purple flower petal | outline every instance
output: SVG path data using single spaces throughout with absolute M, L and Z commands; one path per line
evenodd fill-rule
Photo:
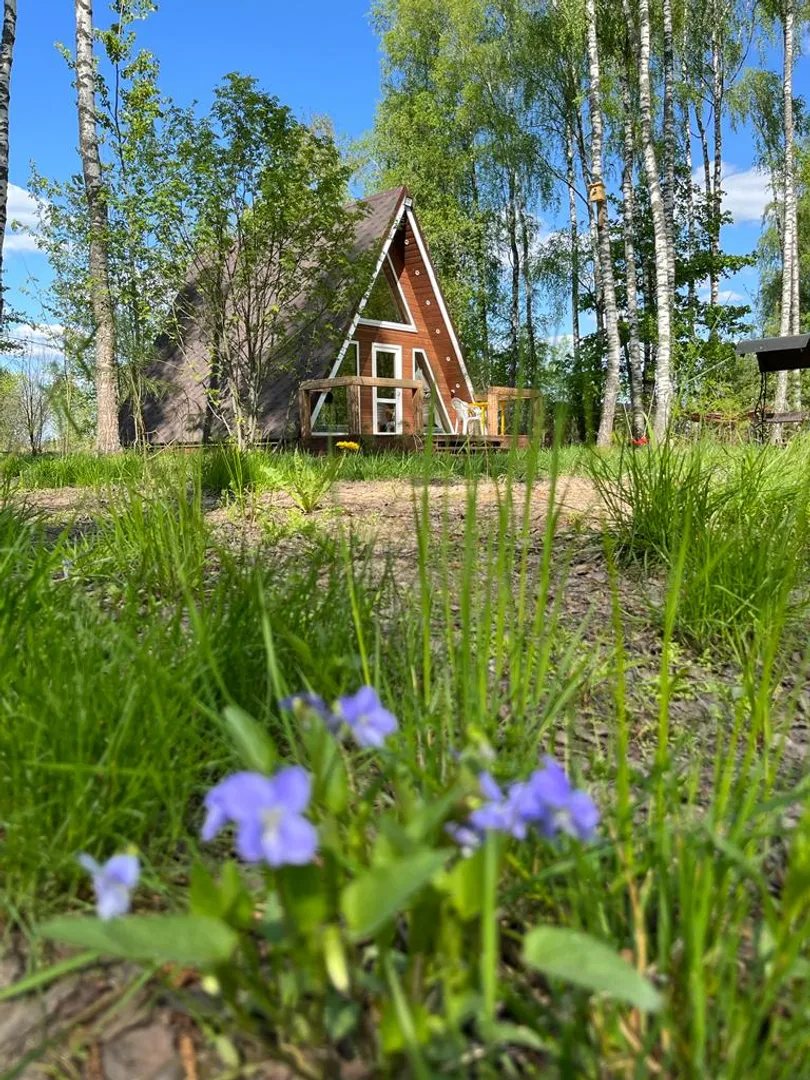
M 309 774 L 299 766 L 292 766 L 279 770 L 272 779 L 273 795 L 273 802 L 293 814 L 299 814 L 305 810 L 309 804 L 311 792 L 311 782 Z
M 569 780 L 565 772 L 559 764 L 550 757 L 546 757 L 544 768 L 533 773 L 529 781 L 531 785 L 536 798 L 549 807 L 559 808 L 565 806 L 572 793 L 572 788 Z
M 140 873 L 140 865 L 137 857 L 125 854 L 113 856 L 106 864 L 101 865 L 89 855 L 81 854 L 78 860 L 83 867 L 91 873 L 96 897 L 96 908 L 99 918 L 106 920 L 125 914 L 129 911 L 131 890 L 136 886 Z
M 590 840 L 593 836 L 600 819 L 600 813 L 594 802 L 585 791 L 574 791 L 569 804 L 569 811 L 572 825 L 578 838 L 583 841 Z
M 270 865 L 305 865 L 312 861 L 317 850 L 318 842 L 317 831 L 309 821 L 300 815 L 288 814 L 283 817 L 278 828 L 279 843 L 275 847 L 277 862 L 271 860 L 269 850 L 265 844 L 265 854 Z
M 300 865 L 311 862 L 317 848 L 317 833 L 313 825 L 300 814 L 310 804 L 311 778 L 305 770 L 297 765 L 280 769 L 272 778 L 244 771 L 227 778 L 214 788 L 205 799 L 208 813 L 203 829 L 203 837 L 211 836 L 228 821 L 237 824 L 236 847 L 241 858 L 248 862 L 263 861 L 274 867 L 290 864 Z
M 96 889 L 97 896 L 96 907 L 98 917 L 104 921 L 127 914 L 130 909 L 130 892 L 123 884 L 116 882 L 108 883 L 96 882 Z
M 208 809 L 207 814 L 201 832 L 201 838 L 207 842 L 211 841 L 227 823 L 229 818 L 223 807 L 215 802 L 212 802 Z
M 101 874 L 102 868 L 100 864 L 90 855 L 83 853 L 77 857 L 77 860 L 83 868 L 93 875 Z
M 118 881 L 128 889 L 135 888 L 140 875 L 140 864 L 138 858 L 133 855 L 123 854 L 111 857 L 104 866 L 103 871 L 105 876 L 114 881 Z
M 383 707 L 376 690 L 370 686 L 363 686 L 353 695 L 345 695 L 339 699 L 340 711 L 345 721 L 350 725 L 357 723 L 364 714 L 372 713 Z
M 263 838 L 263 826 L 261 816 L 240 822 L 236 834 L 236 851 L 244 861 L 252 863 L 259 862 L 264 859 Z
M 274 790 L 272 781 L 261 774 L 246 771 L 231 775 L 214 787 L 205 798 L 205 806 L 209 813 L 215 808 L 227 820 L 240 821 L 254 816 L 258 809 L 272 806 L 274 801 Z
M 337 703 L 340 716 L 350 728 L 358 744 L 362 747 L 381 747 L 387 737 L 397 731 L 398 723 L 396 717 L 383 706 L 374 687 L 363 686 L 353 695 L 348 695 L 340 698 Z
M 481 792 L 484 797 L 494 802 L 500 802 L 503 797 L 502 793 L 499 787 L 492 777 L 488 772 L 483 772 L 479 774 L 478 779 Z
M 507 831 L 508 819 L 505 807 L 501 804 L 490 802 L 472 811 L 469 820 L 476 829 L 483 831 Z
M 480 833 L 468 825 L 451 822 L 444 826 L 445 831 L 461 848 L 471 852 L 479 847 L 482 841 Z

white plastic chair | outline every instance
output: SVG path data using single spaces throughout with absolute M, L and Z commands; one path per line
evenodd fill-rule
M 468 433 L 471 424 L 477 424 L 478 428 L 479 434 L 484 435 L 483 420 L 483 411 L 479 406 L 475 406 L 455 396 L 452 400 L 452 406 L 456 415 L 455 428 L 455 433 L 459 432 L 459 423 L 461 426 L 461 433 L 466 436 Z

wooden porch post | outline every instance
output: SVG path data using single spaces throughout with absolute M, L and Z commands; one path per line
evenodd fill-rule
M 424 431 L 424 391 L 421 385 L 413 391 L 412 398 L 412 433 L 415 435 L 421 435 Z
M 488 391 L 487 400 L 487 431 L 489 436 L 497 436 L 499 433 L 499 396 L 496 388 L 490 387 Z
M 312 436 L 312 418 L 311 395 L 309 391 L 301 388 L 298 393 L 298 398 L 301 436 L 302 440 L 309 440 Z
M 351 436 L 361 436 L 361 386 L 357 384 L 347 386 L 348 412 L 348 434 Z

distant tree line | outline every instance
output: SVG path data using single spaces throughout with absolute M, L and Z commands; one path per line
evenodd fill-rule
M 758 164 L 771 175 L 773 202 L 759 255 L 763 276 L 759 321 L 780 334 L 797 332 L 802 322 L 800 248 L 805 181 L 801 102 L 794 100 L 792 76 L 807 5 L 791 0 L 500 0 L 378 0 L 374 14 L 384 51 L 384 95 L 369 144 L 370 171 L 379 183 L 406 182 L 415 197 L 479 381 L 523 379 L 566 395 L 586 433 L 605 446 L 612 437 L 618 400 L 628 402 L 633 436 L 642 438 L 649 423 L 660 438 L 678 407 L 699 408 L 718 398 L 752 404 L 751 368 L 735 360 L 732 343 L 750 329 L 748 305 L 724 302 L 722 280 L 754 259 L 722 251 L 724 123 L 744 124 L 757 135 Z M 763 56 L 775 36 L 782 48 L 782 71 L 767 70 Z M 546 235 L 542 224 L 565 207 L 569 226 Z M 559 330 L 564 312 L 568 333 L 563 342 L 549 343 L 549 329 Z M 786 404 L 787 376 L 776 383 L 777 409 Z M 796 379 L 792 390 L 798 403 L 802 387 Z

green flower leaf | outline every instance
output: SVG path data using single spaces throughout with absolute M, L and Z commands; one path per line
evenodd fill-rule
M 590 991 L 605 994 L 649 1013 L 661 1009 L 662 999 L 657 990 L 613 949 L 603 942 L 585 933 L 564 928 L 540 926 L 529 932 L 524 939 L 523 955 L 525 963 L 547 976 L 559 978 Z
M 223 719 L 239 756 L 247 769 L 266 774 L 271 772 L 276 756 L 276 750 L 269 736 L 253 717 L 238 706 L 228 704 L 223 711 Z
M 388 862 L 359 876 L 344 889 L 341 898 L 341 908 L 353 938 L 357 940 L 372 936 L 382 927 L 418 893 L 444 864 L 451 855 L 450 851 L 437 851 L 426 849 L 413 855 Z
M 103 954 L 132 960 L 159 963 L 173 963 L 210 968 L 224 963 L 230 958 L 238 943 L 237 933 L 218 919 L 202 916 L 170 916 L 131 916 L 105 921 L 93 918 L 62 917 L 51 920 L 41 926 L 40 933 L 47 937 Z

